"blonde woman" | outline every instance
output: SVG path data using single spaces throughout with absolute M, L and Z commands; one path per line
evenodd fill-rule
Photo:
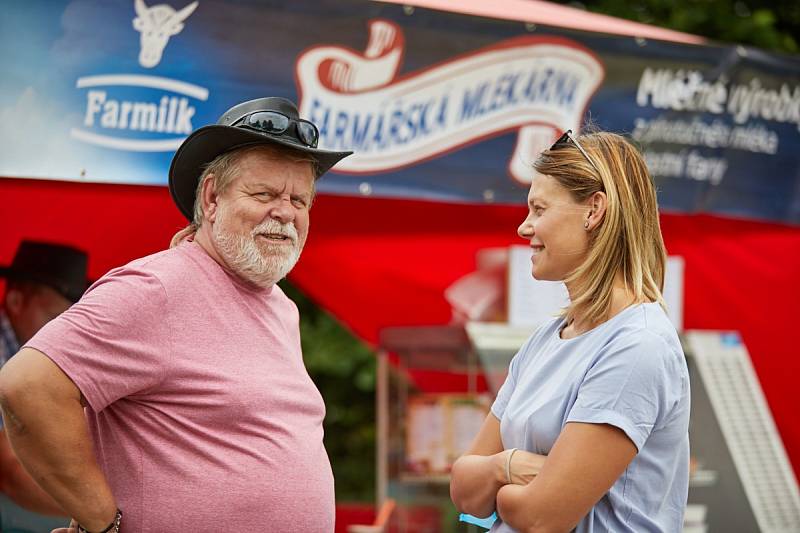
M 491 532 L 680 532 L 688 491 L 689 455 L 688 429 L 690 402 L 688 371 L 678 336 L 665 312 L 662 294 L 666 255 L 659 225 L 655 190 L 642 157 L 626 139 L 611 133 L 601 132 L 575 137 L 568 131 L 534 163 L 536 172 L 528 197 L 529 213 L 517 233 L 531 243 L 533 276 L 540 280 L 565 281 L 571 302 L 561 315 L 540 327 L 512 360 L 507 378 L 470 450 L 456 462 L 452 470 L 451 497 L 460 511 L 482 517 L 498 512 Z

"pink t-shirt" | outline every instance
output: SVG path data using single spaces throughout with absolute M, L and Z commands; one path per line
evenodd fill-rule
M 145 257 L 110 272 L 90 288 L 81 301 L 44 327 L 27 345 L 46 354 L 74 381 L 89 403 L 86 413 L 98 461 L 124 514 L 123 530 L 127 532 L 275 531 L 328 533 L 334 529 L 334 488 L 332 472 L 323 443 L 324 402 L 303 365 L 296 307 L 278 287 L 255 291 L 224 270 L 196 243 L 184 243 L 176 248 Z

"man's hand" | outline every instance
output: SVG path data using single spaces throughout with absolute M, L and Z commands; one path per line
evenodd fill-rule
M 58 528 L 50 532 L 52 533 L 78 533 L 78 528 L 77 530 L 78 525 L 73 518 L 70 522 L 68 526 L 64 528 Z

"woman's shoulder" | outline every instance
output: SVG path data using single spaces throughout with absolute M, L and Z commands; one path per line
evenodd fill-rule
M 657 303 L 642 303 L 633 307 L 627 319 L 621 321 L 617 330 L 618 335 L 625 335 L 641 339 L 642 342 L 654 342 L 658 339 L 668 346 L 681 346 L 679 337 L 676 328 L 662 306 Z
M 643 303 L 626 310 L 610 331 L 606 346 L 608 352 L 627 354 L 630 357 L 668 360 L 674 363 L 679 362 L 684 364 L 685 359 L 679 336 L 673 324 L 659 303 Z
M 547 320 L 538 326 L 522 345 L 517 352 L 516 359 L 527 360 L 546 351 L 548 347 L 558 335 L 559 330 L 564 321 L 563 317 L 558 316 Z
M 539 325 L 531 335 L 523 346 L 523 349 L 542 345 L 546 343 L 555 336 L 557 336 L 560 329 L 564 323 L 564 318 L 561 316 L 554 316 Z

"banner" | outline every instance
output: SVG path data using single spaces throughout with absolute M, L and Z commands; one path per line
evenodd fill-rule
M 333 194 L 419 198 L 454 202 L 523 204 L 537 154 L 568 128 L 578 132 L 588 119 L 600 128 L 626 134 L 641 146 L 656 181 L 661 209 L 674 212 L 707 213 L 800 223 L 800 59 L 736 46 L 697 46 L 567 30 L 359 0 L 281 2 L 202 0 L 34 0 L 9 3 L 0 22 L 0 42 L 7 53 L 0 60 L 5 75 L 0 83 L 0 176 L 122 183 L 165 184 L 171 155 L 192 130 L 213 122 L 233 103 L 263 96 L 285 96 L 298 102 L 302 116 L 319 124 L 322 148 L 355 151 L 319 183 L 319 191 Z

